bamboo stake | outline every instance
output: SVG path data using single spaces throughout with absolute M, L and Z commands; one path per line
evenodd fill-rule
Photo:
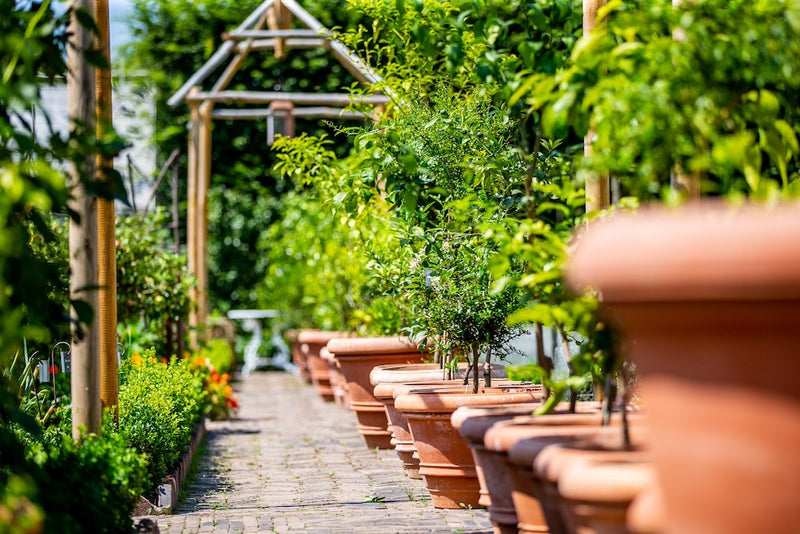
M 70 281 L 70 298 L 75 301 L 82 301 L 90 305 L 94 311 L 98 309 L 97 278 L 97 198 L 86 191 L 82 178 L 94 177 L 96 170 L 96 159 L 91 155 L 82 161 L 69 162 L 69 173 L 72 192 L 70 207 L 80 219 L 70 221 L 69 242 L 71 276 Z M 80 439 L 82 432 L 98 433 L 101 427 L 102 415 L 99 387 L 99 342 L 95 319 L 90 324 L 73 326 L 71 351 L 72 357 L 71 385 L 72 409 L 72 434 L 74 439 Z M 94 127 L 95 101 L 94 71 L 83 55 L 93 46 L 93 36 L 78 21 L 75 10 L 84 9 L 90 13 L 94 12 L 94 0 L 75 0 L 70 4 L 71 12 L 67 53 L 68 74 L 67 78 L 68 112 L 71 132 L 82 128 L 92 131 Z M 77 318 L 77 312 L 73 305 L 71 313 Z
M 118 398 L 117 321 L 117 298 L 115 208 L 113 199 L 98 199 L 98 265 L 99 305 L 98 312 L 100 360 L 100 395 L 103 407 L 112 409 L 116 421 Z M 98 46 L 109 64 L 109 69 L 95 69 L 97 102 L 96 107 L 97 118 L 96 129 L 98 139 L 103 137 L 112 129 L 112 95 L 110 61 L 108 0 L 96 0 L 95 9 L 95 17 L 98 30 Z M 99 155 L 97 160 L 99 181 L 108 181 L 106 169 L 113 169 L 113 158 Z
M 610 187 L 608 174 L 587 179 L 586 186 L 586 208 L 587 212 L 605 209 L 610 205 Z M 596 26 L 597 16 L 599 8 L 606 4 L 606 0 L 583 0 L 583 29 L 584 35 L 588 35 Z M 592 155 L 592 143 L 595 136 L 593 129 L 589 129 L 584 139 L 584 154 L 588 157 Z

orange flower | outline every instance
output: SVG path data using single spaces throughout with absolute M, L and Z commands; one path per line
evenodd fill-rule
M 224 373 L 221 378 L 223 382 L 229 382 L 230 380 L 230 376 L 228 373 Z
M 161 359 L 161 363 L 163 364 L 167 364 L 168 362 L 167 358 L 166 357 L 162 357 Z
M 231 396 L 233 392 L 233 390 L 230 385 L 226 385 L 224 388 L 224 392 L 226 396 Z
M 131 362 L 133 366 L 139 367 L 143 364 L 143 360 L 142 356 L 138 353 L 133 353 L 131 357 Z

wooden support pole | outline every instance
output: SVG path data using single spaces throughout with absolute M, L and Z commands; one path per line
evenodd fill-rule
M 683 168 L 679 162 L 676 162 L 672 170 L 670 177 L 670 184 L 672 188 L 684 194 L 689 198 L 695 199 L 701 197 L 701 174 L 697 172 L 687 173 Z M 678 42 L 683 42 L 687 38 L 685 33 L 682 29 L 673 31 L 672 37 Z M 682 4 L 684 0 L 672 0 L 673 6 L 677 8 Z
M 190 101 L 190 118 L 187 152 L 187 246 L 187 260 L 189 272 L 197 279 L 197 199 L 199 178 L 198 177 L 198 147 L 200 126 L 199 103 Z M 194 285 L 190 291 L 190 299 L 192 303 L 189 314 L 190 344 L 194 349 L 198 346 L 197 329 L 200 323 L 198 305 L 198 288 Z M 197 94 L 200 90 L 196 87 L 191 90 L 190 95 Z
M 88 304 L 96 314 L 98 309 L 97 278 L 97 198 L 88 193 L 83 184 L 85 179 L 94 178 L 96 170 L 96 157 L 90 156 L 80 161 L 69 162 L 69 173 L 72 192 L 70 207 L 79 219 L 70 221 L 69 240 L 70 270 L 70 299 Z M 72 359 L 71 382 L 72 417 L 72 434 L 75 439 L 80 439 L 82 432 L 97 433 L 101 430 L 102 416 L 99 382 L 99 341 L 95 317 L 89 324 L 73 325 L 71 351 Z M 94 45 L 92 33 L 81 25 L 74 11 L 80 9 L 94 13 L 94 0 L 74 0 L 70 6 L 71 12 L 68 35 L 67 58 L 68 72 L 67 79 L 68 113 L 71 131 L 84 129 L 88 132 L 94 132 L 95 100 L 95 87 L 94 70 L 83 55 Z M 72 317 L 78 317 L 74 305 L 71 311 Z
M 98 315 L 100 362 L 100 396 L 103 407 L 114 411 L 115 421 L 117 416 L 118 392 L 119 379 L 118 374 L 117 343 L 117 291 L 116 258 L 115 207 L 113 199 L 98 199 L 98 268 L 99 300 Z M 109 69 L 95 69 L 97 102 L 96 107 L 97 120 L 96 127 L 97 137 L 102 138 L 112 130 L 112 92 L 110 62 L 109 17 L 108 0 L 96 0 L 95 9 L 95 18 L 98 29 L 98 49 L 101 50 L 109 65 Z M 97 160 L 99 181 L 108 181 L 107 170 L 113 169 L 113 158 L 99 155 Z
M 198 172 L 197 209 L 197 221 L 196 272 L 198 288 L 197 292 L 198 304 L 198 319 L 200 325 L 206 324 L 208 316 L 208 267 L 207 263 L 208 245 L 208 195 L 210 187 L 212 158 L 212 119 L 213 103 L 202 103 L 199 108 Z
M 610 205 L 610 184 L 608 175 L 602 175 L 587 179 L 586 186 L 586 208 L 587 212 L 605 209 Z M 585 36 L 592 31 L 596 25 L 598 10 L 607 2 L 604 0 L 583 0 L 583 32 Z M 594 130 L 590 128 L 585 137 L 584 142 L 584 152 L 586 156 L 592 156 L 592 145 L 595 134 Z

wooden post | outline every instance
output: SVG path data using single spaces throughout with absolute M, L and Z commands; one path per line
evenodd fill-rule
M 94 178 L 96 170 L 96 159 L 91 156 L 79 161 L 69 162 L 69 173 L 72 192 L 70 207 L 79 219 L 70 221 L 69 242 L 70 266 L 70 299 L 88 303 L 94 312 L 98 311 L 97 276 L 97 198 L 88 193 L 83 185 L 83 178 Z M 103 416 L 99 388 L 99 341 L 95 318 L 90 324 L 73 326 L 72 343 L 71 397 L 72 403 L 72 434 L 75 439 L 80 439 L 82 432 L 99 433 Z M 94 13 L 94 0 L 75 0 L 71 5 L 72 10 L 69 26 L 69 45 L 67 49 L 68 74 L 67 78 L 68 112 L 70 130 L 85 129 L 89 132 L 94 132 L 95 100 L 94 71 L 83 54 L 94 45 L 92 33 L 81 26 L 75 13 L 78 8 Z M 77 318 L 77 311 L 73 305 L 71 313 Z
M 200 325 L 205 324 L 208 316 L 208 269 L 207 264 L 208 242 L 208 208 L 207 203 L 211 180 L 212 124 L 212 118 L 213 104 L 206 102 L 199 106 L 198 166 L 197 217 L 196 273 L 198 286 L 198 317 Z
M 199 102 L 190 101 L 190 118 L 189 135 L 187 151 L 187 240 L 187 257 L 188 269 L 197 279 L 197 222 L 198 166 L 198 145 L 200 125 Z M 190 343 L 192 348 L 197 348 L 197 328 L 199 327 L 198 292 L 197 286 L 190 289 L 190 297 L 192 304 L 189 315 Z M 188 94 L 192 95 L 199 92 L 199 88 L 195 87 Z
M 291 28 L 292 13 L 283 6 L 282 0 L 275 0 L 273 4 L 267 12 L 267 21 L 269 30 L 287 30 Z M 277 59 L 281 59 L 285 58 L 286 46 L 284 37 L 277 37 L 275 40 L 274 54 Z
M 586 208 L 587 212 L 604 209 L 610 205 L 610 196 L 609 175 L 604 175 L 587 179 L 586 186 L 586 197 L 587 195 Z M 583 29 L 584 35 L 588 34 L 595 28 L 598 10 L 607 2 L 604 0 L 583 0 Z M 586 156 L 592 156 L 592 144 L 595 134 L 594 130 L 590 128 L 585 137 L 584 142 L 584 152 Z
M 685 194 L 689 198 L 699 198 L 701 195 L 701 176 L 699 172 L 688 173 L 683 169 L 679 162 L 676 162 L 670 176 L 670 184 L 673 189 Z M 682 29 L 674 29 L 672 35 L 673 39 L 679 42 L 685 41 L 686 35 Z M 672 5 L 676 7 L 680 6 L 684 0 L 672 0 Z
M 117 348 L 117 287 L 116 264 L 115 210 L 114 199 L 98 199 L 98 273 L 99 295 L 98 317 L 100 360 L 100 397 L 104 408 L 111 408 L 114 412 L 115 420 L 118 401 L 118 371 Z M 107 69 L 95 69 L 97 102 L 96 107 L 97 118 L 96 131 L 99 138 L 105 136 L 112 128 L 112 97 L 111 70 Z M 95 17 L 98 28 L 98 48 L 102 51 L 110 66 L 109 22 L 108 0 L 96 0 Z M 106 169 L 113 169 L 113 158 L 97 155 L 98 179 L 102 181 L 108 181 Z

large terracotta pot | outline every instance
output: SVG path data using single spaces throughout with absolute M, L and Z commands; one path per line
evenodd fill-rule
M 569 283 L 575 288 L 593 287 L 599 289 L 607 319 L 620 327 L 639 373 L 641 391 L 651 422 L 651 446 L 663 492 L 669 534 L 796 533 L 800 520 L 800 356 L 800 210 L 795 206 L 769 210 L 752 206 L 733 211 L 720 205 L 700 204 L 679 210 L 647 209 L 634 216 L 618 216 L 591 227 L 579 244 L 569 270 Z
M 301 345 L 297 340 L 300 330 L 293 329 L 286 331 L 285 335 L 290 348 L 290 353 L 294 364 L 297 368 L 300 376 L 306 383 L 312 383 L 307 361 L 304 353 L 301 349 Z
M 395 336 L 384 337 L 336 338 L 329 341 L 327 348 L 335 359 L 345 381 L 350 401 L 349 406 L 358 419 L 358 428 L 368 448 L 388 449 L 393 447 L 385 408 L 383 404 L 375 398 L 370 380 L 370 374 L 373 368 L 378 365 L 410 363 L 420 362 L 423 355 L 418 346 L 407 339 Z
M 330 384 L 336 404 L 346 410 L 350 410 L 350 400 L 346 380 L 339 367 L 334 355 L 328 351 L 327 346 L 320 349 L 320 356 L 326 363 L 328 367 Z
M 654 471 L 646 452 L 639 448 L 627 448 L 622 442 L 620 427 L 604 427 L 597 432 L 577 440 L 547 445 L 541 448 L 533 463 L 534 483 L 535 488 L 541 488 L 540 494 L 555 503 L 565 527 L 564 532 L 587 534 L 627 534 L 626 515 L 632 500 L 648 486 L 654 484 Z M 516 455 L 513 448 L 510 456 Z
M 523 403 L 519 404 L 484 407 L 460 407 L 452 415 L 451 422 L 460 435 L 468 441 L 475 462 L 480 488 L 480 505 L 488 507 L 490 520 L 495 534 L 516 534 L 518 521 L 511 496 L 512 488 L 504 463 L 504 458 L 484 446 L 485 433 L 496 423 L 522 415 L 529 415 L 539 407 L 540 403 Z
M 518 520 L 517 528 L 520 533 L 563 533 L 565 530 L 561 521 L 557 502 L 541 499 L 534 486 L 533 469 L 533 461 L 540 450 L 548 444 L 580 439 L 583 436 L 600 431 L 602 422 L 599 403 L 578 403 L 580 413 L 559 413 L 541 416 L 519 416 L 507 421 L 498 422 L 487 430 L 483 440 L 485 448 L 496 455 L 498 464 L 505 467 L 507 479 L 511 487 L 511 497 Z M 509 455 L 513 449 L 514 455 Z
M 419 364 L 381 365 L 374 368 L 370 374 L 371 383 L 375 386 L 373 393 L 378 401 L 384 405 L 389 423 L 389 429 L 392 433 L 395 449 L 409 478 L 416 479 L 423 479 L 419 472 L 419 458 L 406 419 L 394 408 L 394 394 L 396 386 L 400 384 L 411 384 L 415 385 L 445 383 L 441 378 L 443 374 L 440 364 Z M 492 363 L 492 374 L 494 378 L 502 378 L 506 376 L 505 367 Z M 466 370 L 466 364 L 462 364 L 456 376 L 455 383 L 462 379 Z
M 320 350 L 327 345 L 328 342 L 335 337 L 345 337 L 349 334 L 345 332 L 322 331 L 318 330 L 302 330 L 298 335 L 298 343 L 300 343 L 301 350 L 305 356 L 313 383 L 318 393 L 325 402 L 334 402 L 335 398 L 330 381 L 330 374 L 328 364 L 320 355 Z
M 490 388 L 482 388 L 478 394 L 467 393 L 463 385 L 454 387 L 426 387 L 414 388 L 406 392 L 395 391 L 395 408 L 406 418 L 420 459 L 420 473 L 424 478 L 435 508 L 450 508 L 479 507 L 480 487 L 474 462 L 468 444 L 453 427 L 450 420 L 453 412 L 461 406 L 483 406 L 497 404 L 529 403 L 538 401 L 542 391 L 538 386 L 526 386 L 500 385 Z

